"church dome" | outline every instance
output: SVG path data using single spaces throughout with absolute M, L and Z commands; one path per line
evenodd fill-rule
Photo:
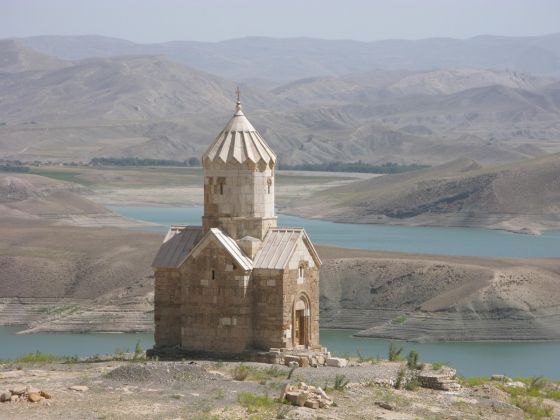
M 264 165 L 274 166 L 276 159 L 275 154 L 245 116 L 242 109 L 239 99 L 236 106 L 236 110 L 233 116 L 203 155 L 203 163 L 228 163 L 243 164 L 250 162 L 256 165 Z

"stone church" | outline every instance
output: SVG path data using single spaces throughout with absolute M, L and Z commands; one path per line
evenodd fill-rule
M 203 155 L 204 185 L 204 213 L 201 226 L 171 226 L 153 262 L 155 274 L 155 352 L 170 348 L 186 352 L 241 353 L 245 351 L 279 349 L 296 350 L 300 349 L 319 350 L 319 272 L 321 261 L 305 230 L 300 227 L 278 227 L 275 212 L 275 177 L 276 155 L 245 116 L 238 98 L 235 114 Z

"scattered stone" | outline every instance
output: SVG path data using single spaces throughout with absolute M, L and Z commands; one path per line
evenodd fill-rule
M 0 394 L 0 402 L 5 402 L 10 401 L 11 395 L 13 395 L 9 392 L 5 392 Z
M 301 407 L 305 405 L 306 401 L 307 401 L 308 395 L 306 392 L 302 392 L 296 395 L 296 404 Z
M 9 390 L 13 395 L 23 395 L 27 392 L 27 388 L 24 386 L 17 386 Z
M 90 389 L 86 386 L 78 385 L 73 385 L 75 386 L 70 386 L 69 389 L 74 391 L 83 392 L 87 391 Z
M 284 357 L 285 365 L 288 366 L 293 366 L 293 363 L 297 363 L 298 367 L 299 365 L 299 357 L 294 355 L 287 355 Z
M 504 375 L 500 374 L 494 374 L 491 376 L 491 380 L 493 381 L 506 382 L 511 382 L 512 380 L 512 379 Z
M 311 399 L 305 401 L 304 406 L 310 408 L 314 409 L 318 409 L 320 405 L 320 404 L 319 400 L 311 400 Z
M 299 393 L 297 392 L 287 391 L 285 397 L 285 399 L 294 405 L 297 405 L 297 400 Z
M 12 402 L 15 402 L 19 400 L 19 396 L 15 394 L 12 394 L 10 398 L 11 403 Z
M 506 383 L 506 386 L 514 388 L 526 388 L 526 384 L 520 381 L 512 381 Z
M 284 397 L 280 399 L 289 401 L 292 405 L 314 409 L 330 407 L 333 403 L 331 399 L 327 395 L 321 388 L 308 385 L 302 382 L 301 382 L 296 386 L 291 386 L 287 383 L 282 390 L 282 394 Z
M 462 388 L 456 379 L 456 370 L 445 366 L 437 371 L 421 371 L 417 376 L 418 381 L 422 387 L 436 390 L 451 391 L 457 391 Z
M 39 393 L 35 392 L 32 392 L 28 394 L 28 401 L 35 403 L 38 402 L 43 398 Z
M 26 393 L 28 394 L 35 393 L 39 393 L 40 391 L 39 389 L 29 386 L 27 386 L 26 389 Z
M 47 392 L 43 390 L 42 390 L 39 392 L 42 397 L 46 399 L 51 399 L 52 397 L 52 395 Z
M 382 408 L 390 411 L 394 411 L 396 410 L 396 406 L 390 403 L 383 401 L 379 401 L 375 402 L 375 404 Z
M 308 356 L 304 355 L 287 355 L 284 357 L 284 361 L 285 365 L 290 366 L 294 366 L 297 362 L 297 366 L 302 367 L 309 367 L 309 360 Z
M 326 365 L 332 367 L 338 367 L 343 368 L 341 367 L 346 367 L 348 363 L 348 360 L 343 358 L 332 357 L 326 359 Z

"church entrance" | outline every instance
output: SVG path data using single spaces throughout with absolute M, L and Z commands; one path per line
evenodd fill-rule
M 301 297 L 296 303 L 294 309 L 294 323 L 293 327 L 294 333 L 294 346 L 303 346 L 307 345 L 308 330 L 307 325 L 307 319 L 308 311 L 306 303 Z
M 296 313 L 296 327 L 295 331 L 296 345 L 305 345 L 305 325 L 304 310 L 297 310 Z

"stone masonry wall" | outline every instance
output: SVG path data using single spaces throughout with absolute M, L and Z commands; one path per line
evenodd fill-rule
M 155 284 L 154 303 L 155 341 L 157 346 L 173 346 L 180 345 L 181 341 L 181 304 L 182 300 L 180 274 L 178 270 L 162 269 L 156 269 L 155 274 Z
M 206 163 L 204 167 L 204 208 L 203 227 L 205 231 L 213 227 L 221 228 L 235 240 L 247 235 L 262 239 L 269 227 L 276 226 L 276 219 L 274 211 L 274 169 L 265 164 L 261 167 L 250 162 L 246 165 L 222 165 L 215 163 Z
M 182 325 L 181 344 L 184 349 L 193 351 L 240 352 L 244 351 L 251 343 L 253 327 L 252 322 L 252 293 L 249 280 L 250 275 L 237 266 L 231 256 L 217 242 L 213 241 L 195 258 L 191 257 L 180 270 L 184 279 L 182 316 L 181 321 Z
M 253 344 L 256 349 L 265 350 L 272 348 L 277 348 L 284 347 L 283 338 L 284 325 L 283 314 L 283 300 L 282 296 L 283 288 L 283 270 L 257 269 L 253 270 L 253 286 L 255 291 L 253 308 L 254 326 L 254 333 Z

